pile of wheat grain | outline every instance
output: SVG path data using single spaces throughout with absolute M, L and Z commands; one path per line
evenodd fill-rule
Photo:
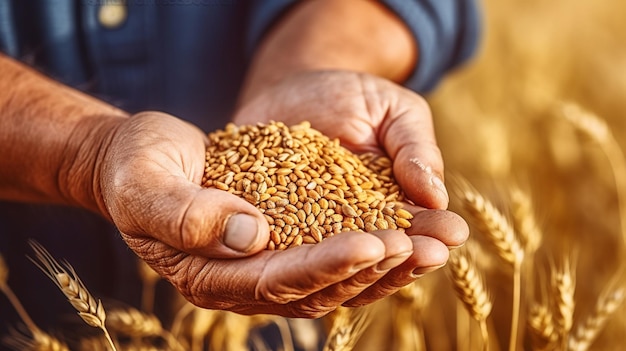
M 387 157 L 370 153 L 358 156 L 341 146 L 337 139 L 332 140 L 310 126 L 309 121 L 293 126 L 287 126 L 280 121 L 252 126 L 229 124 L 225 130 L 219 130 L 209 134 L 210 143 L 206 153 L 206 168 L 202 183 L 204 187 L 212 187 L 226 191 L 241 197 L 257 207 L 270 224 L 270 239 L 268 249 L 284 249 L 305 243 L 312 244 L 343 231 L 372 231 L 384 229 L 404 229 L 410 227 L 411 213 L 399 207 L 404 195 L 393 177 L 391 161 Z

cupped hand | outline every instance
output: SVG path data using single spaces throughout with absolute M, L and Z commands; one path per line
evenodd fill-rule
M 373 233 L 347 233 L 330 238 L 317 245 L 307 245 L 279 252 L 263 250 L 269 240 L 268 225 L 258 210 L 242 199 L 223 191 L 203 188 L 199 185 L 204 171 L 206 139 L 203 133 L 193 126 L 169 115 L 149 112 L 134 116 L 118 125 L 103 154 L 94 184 L 100 191 L 105 210 L 120 230 L 129 247 L 176 287 L 189 300 L 200 307 L 229 310 L 244 313 L 270 313 L 293 317 L 320 317 L 342 304 L 365 304 L 386 296 L 424 272 L 431 270 L 445 262 L 447 255 L 441 255 L 448 245 L 458 245 L 464 240 L 463 221 L 452 227 L 449 222 L 460 222 L 455 216 L 443 221 L 450 214 L 442 210 L 438 220 L 421 221 L 410 230 L 412 237 L 392 230 Z M 413 208 L 417 220 L 431 212 Z M 388 275 L 390 270 L 409 274 Z
M 412 242 L 412 253 L 403 264 L 383 276 L 378 276 L 374 284 L 344 305 L 359 305 L 390 294 L 400 287 L 413 281 L 417 273 L 423 274 L 445 264 L 448 257 L 448 249 L 463 244 L 467 238 L 469 231 L 464 221 L 457 215 L 446 210 L 449 199 L 443 180 L 443 162 L 441 153 L 437 145 L 430 110 L 425 100 L 417 94 L 390 81 L 372 75 L 347 71 L 309 71 L 289 76 L 244 101 L 233 121 L 237 124 L 246 124 L 276 120 L 290 125 L 309 120 L 312 126 L 332 138 L 339 138 L 342 144 L 356 153 L 369 152 L 385 154 L 392 159 L 395 178 L 413 205 L 409 206 L 416 215 L 411 229 L 407 231 Z M 403 235 L 395 232 L 394 236 Z
M 372 152 L 387 154 L 393 161 L 393 169 L 396 179 L 410 200 L 420 206 L 433 209 L 446 209 L 449 198 L 443 182 L 444 167 L 442 157 L 436 141 L 430 110 L 425 100 L 414 92 L 385 79 L 363 73 L 344 71 L 308 71 L 289 76 L 245 101 L 233 120 L 237 124 L 252 124 L 262 121 L 266 122 L 271 120 L 282 121 L 289 125 L 304 121 L 310 121 L 312 126 L 332 138 L 339 138 L 344 146 L 357 153 Z

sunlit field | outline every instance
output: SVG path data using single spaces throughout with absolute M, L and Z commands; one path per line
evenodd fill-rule
M 176 298 L 174 320 L 161 320 L 152 314 L 154 285 L 161 284 L 153 272 L 139 264 L 145 289 L 142 310 L 129 308 L 107 310 L 106 324 L 97 297 L 90 300 L 84 286 L 71 283 L 72 276 L 54 276 L 63 292 L 87 303 L 73 302 L 86 323 L 97 328 L 84 335 L 68 334 L 70 350 L 125 350 L 317 350 L 433 350 L 437 351 L 514 350 L 623 350 L 626 344 L 626 274 L 624 268 L 626 233 L 626 160 L 621 150 L 626 148 L 626 20 L 626 2 L 615 0 L 536 0 L 516 1 L 484 0 L 483 37 L 476 57 L 449 75 L 435 91 L 426 96 L 431 105 L 439 142 L 446 164 L 446 181 L 451 193 L 451 209 L 464 217 L 471 226 L 471 238 L 464 247 L 452 250 L 449 265 L 377 303 L 360 309 L 341 308 L 320 321 L 292 320 L 269 316 L 247 317 L 225 312 L 201 310 Z M 57 341 L 44 331 L 35 331 L 24 321 L 31 332 L 16 332 L 6 340 L 17 349 L 66 350 L 62 334 Z M 0 288 L 6 291 L 0 268 Z

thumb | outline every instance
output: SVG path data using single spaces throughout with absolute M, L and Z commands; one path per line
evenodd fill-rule
M 135 250 L 140 250 L 146 238 L 156 240 L 185 253 L 210 258 L 235 258 L 249 256 L 264 249 L 269 239 L 269 225 L 259 210 L 243 199 L 222 190 L 202 188 L 198 185 L 189 183 L 186 179 L 181 179 L 168 186 L 163 185 L 157 190 L 153 188 L 140 190 L 134 186 L 132 193 L 123 194 L 134 199 L 142 198 L 142 201 L 118 201 L 126 206 L 114 206 L 111 212 L 115 222 L 129 246 Z
M 201 189 L 196 192 L 187 207 L 181 220 L 179 238 L 172 237 L 170 241 L 171 245 L 185 252 L 213 258 L 234 258 L 248 256 L 263 250 L 269 240 L 269 225 L 259 210 L 246 201 L 225 191 L 214 189 Z
M 416 103 L 397 109 L 391 113 L 393 117 L 388 120 L 383 131 L 383 145 L 393 160 L 393 170 L 397 180 L 407 197 L 420 206 L 432 209 L 447 209 L 449 199 L 447 191 L 443 181 L 444 168 L 442 156 L 437 144 L 430 110 L 426 102 L 418 98 Z

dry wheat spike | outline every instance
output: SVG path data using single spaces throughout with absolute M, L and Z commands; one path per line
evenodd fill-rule
M 457 296 L 471 316 L 479 323 L 483 345 L 483 350 L 489 350 L 489 338 L 486 320 L 490 314 L 492 309 L 492 303 L 484 283 L 467 249 L 451 253 L 448 265 L 454 289 Z
M 570 336 L 568 343 L 568 351 L 584 351 L 588 350 L 600 332 L 604 327 L 609 317 L 614 313 L 624 300 L 626 291 L 623 287 L 621 287 L 607 294 L 604 294 L 598 301 L 592 314 L 588 316 L 584 322 L 575 329 L 575 333 Z
M 34 332 L 31 337 L 25 335 L 17 331 L 12 329 L 9 335 L 4 338 L 5 345 L 16 351 L 70 351 L 67 345 L 63 342 L 51 335 L 41 331 Z
M 116 333 L 133 337 L 142 337 L 161 336 L 163 329 L 160 321 L 155 315 L 144 313 L 132 307 L 128 307 L 126 308 L 122 308 L 110 310 L 106 322 L 107 325 L 110 330 Z
M 139 276 L 142 282 L 142 296 L 141 301 L 142 305 L 142 310 L 147 313 L 152 313 L 153 311 L 155 295 L 155 291 L 156 285 L 161 278 L 161 276 L 152 269 L 144 260 L 138 259 L 137 262 L 137 268 Z
M 538 303 L 534 303 L 530 309 L 527 321 L 527 325 L 533 350 L 540 351 L 547 351 L 555 349 L 558 339 L 552 313 L 549 307 L 544 304 Z
M 349 351 L 353 349 L 362 334 L 371 320 L 370 317 L 369 308 L 367 307 L 354 308 L 340 307 L 334 312 L 334 320 L 323 350 L 326 351 Z
M 20 317 L 23 322 L 32 334 L 43 333 L 37 326 L 31 318 L 23 306 L 18 298 L 8 284 L 9 269 L 4 259 L 0 253 L 0 291 L 4 294 Z
M 525 252 L 528 256 L 534 254 L 541 245 L 543 235 L 537 223 L 533 209 L 533 204 L 529 195 L 518 187 L 515 186 L 510 189 L 511 203 L 514 225 L 514 227 L 519 236 L 520 241 L 523 246 Z
M 476 320 L 480 322 L 486 320 L 491 312 L 492 304 L 484 283 L 467 250 L 461 250 L 451 254 L 448 263 L 449 271 L 451 275 L 453 285 L 459 299 L 463 302 L 471 316 Z
M 34 241 L 29 241 L 30 244 L 35 253 L 35 259 L 30 258 L 32 262 L 44 272 L 57 286 L 76 310 L 85 323 L 93 327 L 99 328 L 103 331 L 113 350 L 115 350 L 115 346 L 105 325 L 106 315 L 104 308 L 100 300 L 96 300 L 89 292 L 71 265 L 65 261 L 62 266 L 42 245 Z
M 575 301 L 574 297 L 575 291 L 575 274 L 569 258 L 566 255 L 561 266 L 557 268 L 552 267 L 552 280 L 555 309 L 554 320 L 563 345 L 567 342 L 567 337 L 572 327 L 575 308 Z
M 464 208 L 473 219 L 480 230 L 493 244 L 496 248 L 498 254 L 501 258 L 515 267 L 520 265 L 524 256 L 524 252 L 522 247 L 516 236 L 512 226 L 506 218 L 491 202 L 485 198 L 468 183 L 464 181 L 461 181 L 462 188 L 461 193 Z
M 612 133 L 605 120 L 594 114 L 586 111 L 576 104 L 571 103 L 567 103 L 562 105 L 562 115 L 577 129 L 588 136 L 597 143 L 605 155 L 612 169 L 618 200 L 620 218 L 620 225 L 623 242 L 626 244 L 626 160 L 620 144 Z
M 518 330 L 521 301 L 521 269 L 524 259 L 525 254 L 523 248 L 515 234 L 514 229 L 506 218 L 493 204 L 479 193 L 466 181 L 461 180 L 463 205 L 465 209 L 473 218 L 481 233 L 485 235 L 495 248 L 499 256 L 513 267 L 513 295 L 511 319 L 511 336 L 509 342 L 509 351 L 514 351 L 518 349 Z

